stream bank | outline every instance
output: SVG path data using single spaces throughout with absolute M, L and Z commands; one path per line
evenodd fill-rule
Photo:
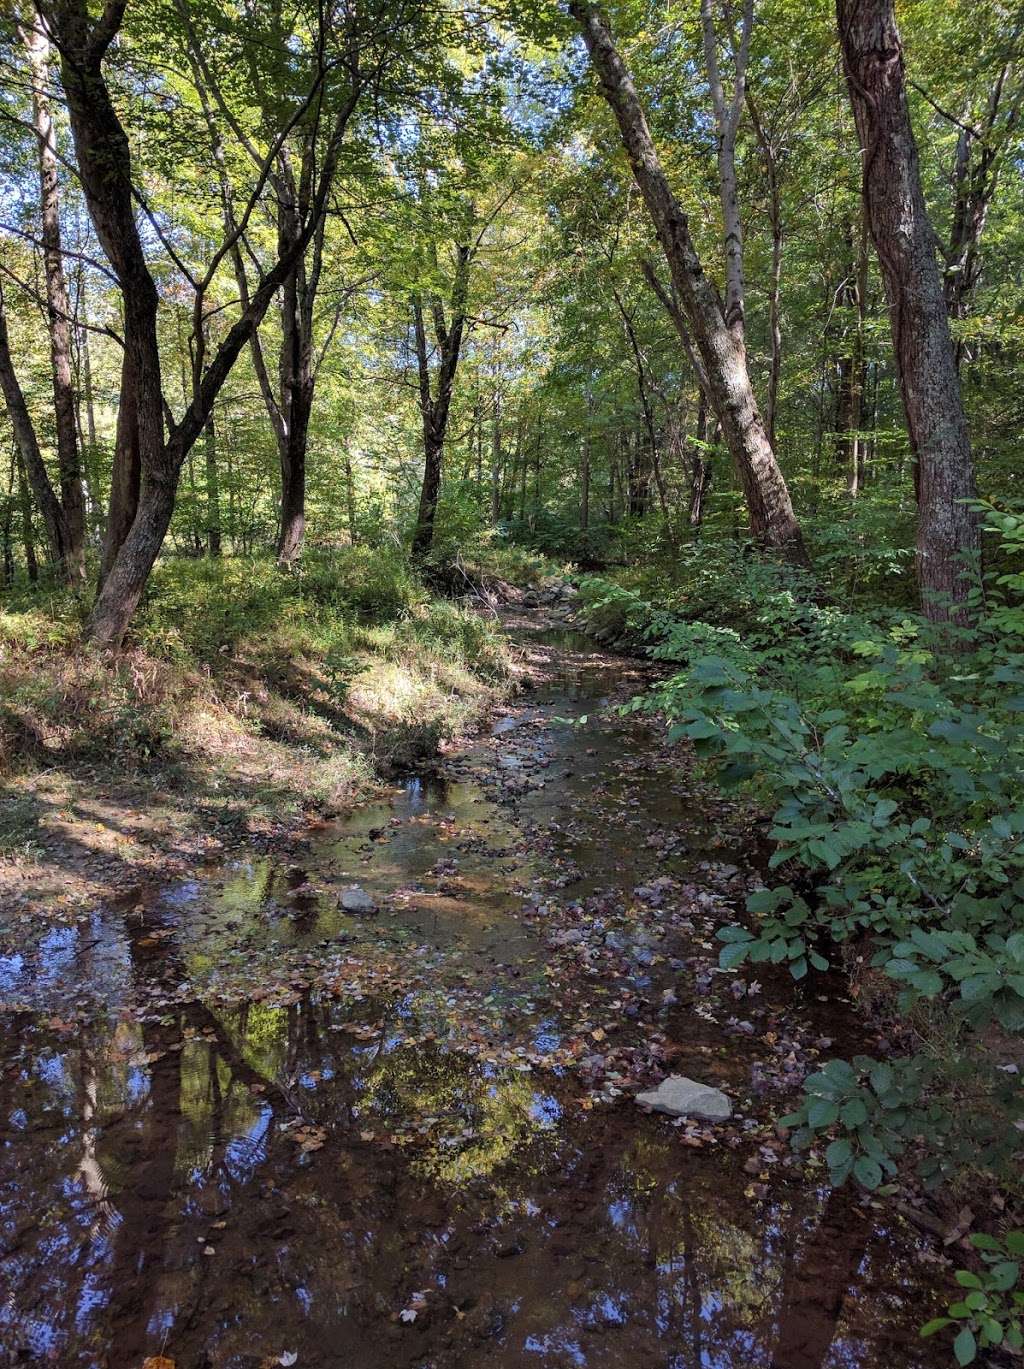
M 681 748 L 670 748 L 646 720 L 606 714 L 650 679 L 647 665 L 604 654 L 572 629 L 529 612 L 507 617 L 532 684 L 485 734 L 344 820 L 327 821 L 272 854 L 244 850 L 121 897 L 99 900 L 74 921 L 19 938 L 0 961 L 5 1011 L 0 1212 L 8 1291 L 0 1309 L 0 1359 L 119 1368 L 162 1353 L 180 1369 L 290 1364 L 358 1369 L 607 1366 L 911 1369 L 934 1361 L 916 1329 L 932 1312 L 946 1270 L 881 1201 L 827 1188 L 822 1174 L 795 1160 L 772 1121 L 817 1060 L 869 1045 L 839 985 L 794 988 L 788 979 L 718 971 L 714 930 L 757 881 L 755 815 L 699 785 Z M 632 1096 L 673 1072 L 719 1086 L 733 1101 L 733 1119 L 713 1126 L 645 1114 Z

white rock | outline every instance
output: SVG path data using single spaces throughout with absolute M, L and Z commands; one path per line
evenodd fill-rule
M 683 1076 L 668 1076 L 656 1088 L 636 1095 L 636 1101 L 656 1111 L 675 1117 L 691 1117 L 708 1121 L 724 1121 L 729 1119 L 732 1110 L 729 1098 L 720 1090 Z
M 347 912 L 357 914 L 368 914 L 376 911 L 377 905 L 371 896 L 363 889 L 357 886 L 343 891 L 339 899 L 340 907 Z

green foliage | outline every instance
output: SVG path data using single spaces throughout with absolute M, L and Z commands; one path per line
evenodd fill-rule
M 640 590 L 593 578 L 580 585 L 588 619 L 598 630 L 645 643 L 652 657 L 682 666 L 629 708 L 658 711 L 668 718 L 670 739 L 687 740 L 723 786 L 745 785 L 772 811 L 770 871 L 779 871 L 780 881 L 749 896 L 744 920 L 720 929 L 720 965 L 784 964 L 795 979 L 826 970 L 854 946 L 898 988 L 898 1009 L 947 1024 L 941 1050 L 893 1064 L 899 1083 L 873 1088 L 870 1062 L 838 1063 L 808 1082 L 797 1135 L 804 1145 L 818 1132 L 834 1136 L 827 1155 L 834 1182 L 853 1176 L 871 1188 L 906 1154 L 928 1183 L 980 1162 L 1007 1174 L 1017 1147 L 1016 1122 L 1024 1113 L 1019 1083 L 983 1057 L 982 1035 L 992 1027 L 1017 1034 L 1024 1028 L 1024 940 L 1018 916 L 1024 892 L 1024 656 L 1001 618 L 992 614 L 953 660 L 919 617 L 898 609 L 849 610 L 827 601 L 805 575 L 731 551 L 708 550 L 704 559 L 716 567 L 710 584 L 704 565 L 684 563 L 677 586 L 652 604 Z
M 983 1268 L 978 1272 L 961 1269 L 956 1272 L 956 1281 L 965 1292 L 948 1307 L 946 1315 L 935 1318 L 921 1327 L 921 1336 L 928 1337 L 946 1330 L 953 1332 L 952 1349 L 957 1363 L 962 1366 L 974 1363 L 980 1351 L 1002 1347 L 1017 1355 L 1024 1347 L 1024 1292 L 1020 1288 L 1020 1261 L 1024 1253 L 1024 1232 L 1014 1230 L 1002 1238 L 986 1233 L 977 1233 L 970 1236 L 971 1245 L 978 1251 Z
M 331 632 L 330 620 L 338 614 L 350 622 L 381 622 L 406 616 L 425 603 L 426 593 L 399 547 L 353 547 L 308 553 L 293 572 L 282 573 L 269 557 L 211 559 L 165 558 L 156 567 L 136 630 L 139 643 L 149 651 L 184 660 L 194 655 L 208 661 L 246 639 L 258 641 L 282 626 L 294 632 L 306 626 L 315 638 Z
M 851 1176 L 867 1190 L 878 1189 L 885 1175 L 894 1176 L 897 1171 L 896 1161 L 905 1151 L 908 1141 L 933 1124 L 941 1124 L 941 1110 L 922 1103 L 928 1074 L 925 1062 L 912 1058 L 888 1063 L 857 1055 L 852 1062 L 834 1058 L 805 1080 L 803 1102 L 797 1110 L 782 1119 L 784 1125 L 796 1128 L 792 1137 L 795 1149 L 805 1149 L 821 1133 L 835 1135 L 825 1152 L 831 1184 L 839 1186 Z

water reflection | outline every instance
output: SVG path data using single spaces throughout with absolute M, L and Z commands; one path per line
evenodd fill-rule
M 70 1038 L 26 1018 L 11 1023 L 3 1082 L 4 1139 L 0 1192 L 6 1291 L 0 1314 L 0 1350 L 6 1360 L 131 1366 L 168 1345 L 180 1366 L 254 1364 L 269 1348 L 300 1350 L 302 1364 L 536 1364 L 823 1367 L 924 1365 L 914 1333 L 923 1311 L 920 1294 L 904 1299 L 916 1276 L 912 1250 L 876 1233 L 848 1195 L 784 1188 L 757 1202 L 746 1198 L 739 1158 L 681 1150 L 670 1127 L 629 1114 L 584 1115 L 569 1084 L 462 1055 L 439 1041 L 406 1044 L 426 1029 L 410 1003 L 347 1005 L 306 996 L 283 1009 L 254 1004 L 212 1013 L 199 1002 L 153 1023 L 98 1024 Z M 399 1320 L 414 1294 L 423 1299 L 415 1320 Z
M 295 1353 L 298 1366 L 441 1369 L 656 1366 L 660 1369 L 910 1369 L 930 1362 L 915 1333 L 931 1298 L 910 1236 L 883 1230 L 854 1201 L 777 1170 L 755 1191 L 741 1149 L 683 1147 L 678 1130 L 627 1103 L 595 1107 L 572 1071 L 531 1066 L 529 1054 L 552 1055 L 579 1033 L 580 1002 L 545 980 L 545 942 L 523 920 L 523 892 L 557 873 L 573 899 L 604 881 L 623 889 L 689 861 L 701 837 L 684 787 L 616 722 L 579 736 L 550 722 L 608 693 L 615 672 L 571 654 L 558 674 L 442 778 L 419 776 L 321 834 L 289 863 L 250 857 L 95 912 L 0 960 L 0 993 L 9 1006 L 0 1050 L 0 1239 L 5 1250 L 0 1318 L 0 1362 L 139 1369 L 147 1355 L 167 1354 L 180 1369 L 254 1369 Z M 422 971 L 391 991 L 312 992 L 293 966 L 341 963 L 351 951 L 380 963 L 399 949 Z M 633 935 L 612 898 L 604 946 L 633 955 L 634 989 L 651 985 L 652 943 Z M 743 1047 L 701 1021 L 718 1054 L 707 1067 L 750 1073 Z M 344 913 L 338 895 L 355 884 L 372 897 L 372 916 Z M 523 1046 L 503 1050 L 491 1027 L 515 1015 Z M 285 991 L 263 1002 L 253 990 L 274 968 Z M 607 986 L 596 972 L 587 981 L 597 1002 Z M 580 654 L 576 639 L 550 644 Z

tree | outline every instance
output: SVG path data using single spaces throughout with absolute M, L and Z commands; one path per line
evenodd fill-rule
M 72 317 L 65 273 L 61 237 L 57 143 L 49 96 L 50 70 L 50 43 L 43 24 L 33 14 L 21 24 L 21 33 L 28 59 L 32 89 L 33 122 L 36 136 L 40 195 L 41 236 L 48 314 L 57 451 L 65 544 L 61 560 L 63 572 L 73 585 L 85 577 L 85 504 L 76 426 L 75 397 L 72 379 Z
M 469 272 L 474 249 L 466 242 L 454 246 L 452 282 L 447 315 L 439 295 L 430 299 L 429 310 L 434 337 L 435 375 L 431 373 L 431 349 L 428 339 L 422 298 L 417 294 L 412 300 L 414 344 L 417 364 L 419 405 L 422 422 L 424 462 L 419 504 L 412 544 L 413 556 L 421 558 L 429 552 L 432 543 L 441 482 L 444 445 L 468 308 Z
M 219 177 L 224 229 L 240 300 L 248 302 L 251 292 L 245 257 L 255 255 L 251 242 L 240 230 L 234 188 L 225 145 L 228 139 L 245 152 L 258 176 L 267 162 L 267 146 L 276 147 L 266 175 L 274 195 L 277 256 L 289 256 L 303 229 L 325 141 L 339 111 L 330 102 L 355 103 L 351 86 L 323 81 L 315 101 L 308 102 L 300 119 L 292 121 L 287 138 L 276 136 L 281 123 L 282 89 L 300 99 L 302 90 L 314 84 L 337 18 L 331 10 L 317 13 L 321 31 L 303 35 L 302 44 L 292 42 L 279 7 L 253 13 L 236 57 L 249 74 L 243 111 L 235 108 L 205 51 L 206 42 L 216 43 L 216 26 L 201 36 L 186 0 L 175 0 L 187 39 L 187 56 L 208 129 Z M 328 207 L 325 201 L 312 230 L 309 250 L 295 255 L 282 284 L 279 300 L 280 337 L 276 388 L 265 359 L 259 327 L 249 338 L 253 365 L 274 434 L 280 463 L 281 491 L 277 558 L 282 566 L 292 565 L 301 552 L 305 527 L 307 447 L 319 362 L 314 348 L 317 300 L 323 276 Z M 251 135 L 246 126 L 255 118 L 260 136 Z
M 37 505 L 42 515 L 51 556 L 56 565 L 67 568 L 72 562 L 71 545 L 64 511 L 50 481 L 33 422 L 12 358 L 3 289 L 0 284 L 0 383 L 19 455 L 20 467 L 25 473 Z
M 846 79 L 863 155 L 862 192 L 866 220 L 877 253 L 890 310 L 894 353 L 914 461 L 918 511 L 917 570 L 923 609 L 934 622 L 963 624 L 970 620 L 969 594 L 973 585 L 980 549 L 979 522 L 970 502 L 976 497 L 973 459 L 932 227 L 927 213 L 907 99 L 902 43 L 891 0 L 837 0 L 837 17 Z
M 619 54 L 606 23 L 586 0 L 570 0 L 569 9 L 579 24 L 604 96 L 616 117 L 633 173 L 651 216 L 668 265 L 673 284 L 701 358 L 710 398 L 741 478 L 754 538 L 799 563 L 806 562 L 806 551 L 790 497 L 754 397 L 744 352 L 727 320 L 719 293 L 706 273 L 691 236 L 688 221 L 668 182 L 631 76 Z
M 169 526 L 181 470 L 189 451 L 208 421 L 215 400 L 238 355 L 262 319 L 275 294 L 311 240 L 325 208 L 343 136 L 362 88 L 358 46 L 353 44 L 336 59 L 349 81 L 350 98 L 341 104 L 331 126 L 315 185 L 311 185 L 299 235 L 285 246 L 206 365 L 203 302 L 218 267 L 231 248 L 230 238 L 221 244 L 195 288 L 191 402 L 180 422 L 169 420 L 162 384 L 157 322 L 159 298 L 135 219 L 135 192 L 129 143 L 104 76 L 104 61 L 123 21 L 127 0 L 112 0 L 97 20 L 90 20 L 86 0 L 49 0 L 40 8 L 60 53 L 62 74 L 83 190 L 98 237 L 118 279 L 124 312 L 125 354 L 122 401 L 126 391 L 134 411 L 133 435 L 138 447 L 140 484 L 137 508 L 105 579 L 90 618 L 89 634 L 102 645 L 119 646 L 138 603 Z M 272 160 L 289 129 L 287 125 L 267 156 L 238 229 L 244 228 L 269 176 Z M 299 110 L 315 100 L 325 75 L 322 62 Z

